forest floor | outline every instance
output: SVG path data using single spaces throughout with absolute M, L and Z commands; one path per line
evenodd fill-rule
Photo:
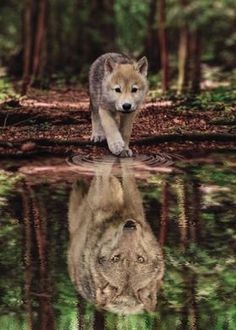
M 27 96 L 18 100 L 10 99 L 0 103 L 0 154 L 1 164 L 10 159 L 16 159 L 20 161 L 27 161 L 36 162 L 43 159 L 45 163 L 56 164 L 62 164 L 65 158 L 74 154 L 90 156 L 108 155 L 109 152 L 105 144 L 95 145 L 90 142 L 91 126 L 90 113 L 88 107 L 89 103 L 87 90 L 72 88 L 53 88 L 49 90 L 30 89 Z M 236 106 L 231 104 L 226 109 L 223 102 L 214 103 L 210 108 L 204 103 L 199 104 L 196 100 L 172 97 L 166 98 L 149 97 L 138 117 L 134 125 L 131 143 L 134 154 L 174 153 L 187 155 L 202 154 L 212 151 L 236 150 Z

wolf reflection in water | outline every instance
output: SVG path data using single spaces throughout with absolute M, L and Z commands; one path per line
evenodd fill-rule
M 84 181 L 78 180 L 74 185 L 70 196 L 69 209 L 69 220 L 70 242 L 68 253 L 68 263 L 70 276 L 78 291 L 84 298 L 93 303 L 99 308 L 123 314 L 136 313 L 144 311 L 155 311 L 158 291 L 161 285 L 164 272 L 164 264 L 161 248 L 145 218 L 141 196 L 136 185 L 134 174 L 126 161 L 121 159 L 121 175 L 117 176 L 113 172 L 111 164 L 98 167 L 89 187 Z

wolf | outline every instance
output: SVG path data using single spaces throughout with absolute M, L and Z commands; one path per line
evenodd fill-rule
M 92 130 L 91 141 L 96 142 L 107 140 L 108 146 L 112 154 L 123 157 L 132 157 L 132 152 L 129 146 L 129 142 L 132 130 L 134 120 L 144 100 L 148 90 L 147 74 L 148 68 L 148 61 L 144 55 L 138 62 L 125 55 L 116 53 L 106 53 L 99 57 L 95 61 L 91 66 L 89 74 L 89 83 L 90 105 L 92 124 Z
M 121 314 L 128 314 L 154 311 L 157 303 L 157 293 L 161 285 L 164 272 L 164 264 L 162 250 L 145 218 L 143 205 L 139 190 L 136 185 L 135 178 L 129 167 L 123 163 L 121 178 L 113 174 L 110 165 L 103 166 L 98 170 L 89 187 L 84 181 L 79 180 L 74 185 L 70 196 L 68 216 L 69 223 L 70 241 L 68 251 L 68 266 L 70 277 L 82 297 L 94 304 L 99 308 Z

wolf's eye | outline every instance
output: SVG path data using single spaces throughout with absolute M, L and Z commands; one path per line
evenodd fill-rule
M 136 87 L 132 87 L 131 91 L 132 93 L 136 93 L 138 90 L 138 88 Z
M 121 91 L 120 87 L 116 87 L 115 90 L 115 92 L 120 93 L 121 93 Z
M 120 256 L 118 255 L 116 255 L 111 258 L 111 262 L 118 262 L 120 260 Z
M 137 261 L 140 263 L 144 263 L 145 260 L 144 259 L 142 256 L 138 256 Z
M 98 258 L 98 262 L 99 264 L 103 264 L 106 260 L 107 259 L 103 256 L 102 256 Z

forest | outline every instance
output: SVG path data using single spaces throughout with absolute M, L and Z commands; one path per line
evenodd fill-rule
M 0 63 L 2 67 L 6 67 L 8 74 L 22 80 L 23 92 L 28 83 L 46 88 L 51 81 L 65 83 L 86 82 L 88 69 L 94 59 L 105 52 L 116 51 L 138 57 L 146 55 L 149 61 L 150 77 L 153 87 L 161 85 L 163 92 L 174 86 L 178 92 L 189 91 L 198 93 L 203 73 L 209 68 L 209 74 L 218 73 L 218 80 L 222 80 L 226 76 L 231 80 L 235 79 L 235 14 L 235 2 L 231 0 L 215 1 L 204 0 L 198 1 L 178 0 L 149 0 L 143 1 L 129 0 L 93 0 L 89 1 L 81 0 L 69 0 L 65 3 L 61 0 L 39 0 L 11 1 L 2 0 L 1 7 L 0 26 L 1 30 L 0 45 Z
M 236 158 L 236 11 L 235 0 L 1 0 L 0 5 L 0 216 L 1 220 L 0 241 L 0 291 L 0 327 L 6 330 L 54 330 L 83 329 L 176 330 L 232 330 L 236 329 L 235 294 L 235 254 Z M 155 312 L 124 316 L 108 312 L 102 312 L 80 296 L 70 280 L 67 269 L 67 253 L 69 241 L 68 220 L 68 202 L 73 183 L 80 180 L 87 191 L 92 180 L 91 168 L 96 164 L 108 161 L 110 153 L 105 142 L 95 143 L 90 140 L 92 129 L 89 107 L 88 78 L 90 66 L 97 57 L 107 52 L 119 52 L 137 60 L 147 56 L 149 91 L 141 110 L 134 123 L 130 143 L 134 156 L 126 161 L 131 161 L 149 225 L 163 250 L 165 269 L 163 283 L 157 298 L 157 308 Z
M 88 73 L 91 63 L 101 54 L 112 51 L 127 54 L 137 59 L 146 54 L 149 64 L 149 72 L 148 76 L 150 89 L 146 104 L 137 122 L 132 136 L 134 145 L 137 150 L 151 146 L 152 151 L 161 150 L 164 142 L 168 150 L 185 148 L 189 143 L 198 149 L 211 148 L 215 145 L 233 148 L 235 139 L 235 103 L 236 59 L 235 2 L 231 0 L 218 1 L 158 0 L 139 1 L 135 0 L 93 0 L 89 1 L 81 0 L 41 0 L 9 1 L 3 0 L 1 4 L 0 27 L 0 64 L 1 68 L 0 79 L 0 119 L 2 130 L 2 138 L 0 142 L 0 151 L 2 155 L 50 154 L 67 155 L 84 148 L 93 153 L 89 139 L 91 125 L 88 111 Z M 100 147 L 95 153 L 104 153 Z M 4 141 L 11 142 L 10 148 Z

